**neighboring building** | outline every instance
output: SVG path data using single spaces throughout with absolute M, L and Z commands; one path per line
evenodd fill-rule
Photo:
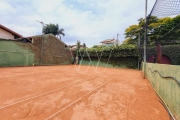
M 101 45 L 110 46 L 118 44 L 118 41 L 114 39 L 107 39 L 100 42 L 101 43 L 103 44 Z
M 7 39 L 11 39 L 22 38 L 23 36 L 15 32 L 4 26 L 0 24 L 0 38 Z
M 70 48 L 73 50 L 77 48 L 77 45 L 70 45 Z M 86 46 L 82 45 L 80 45 L 80 48 L 88 48 Z

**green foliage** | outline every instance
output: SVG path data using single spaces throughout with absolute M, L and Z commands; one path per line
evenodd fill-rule
M 78 39 L 76 44 L 77 46 L 77 50 L 81 49 L 80 48 L 80 45 L 81 43 Z
M 166 46 L 162 46 L 162 54 L 169 56 L 173 65 L 180 65 L 180 51 L 179 53 L 180 49 L 180 45 L 168 45 Z
M 82 53 L 87 52 L 92 55 L 90 56 L 93 57 L 97 57 L 97 54 L 101 54 L 102 52 L 103 56 L 104 57 L 108 57 L 110 54 L 111 52 L 111 56 L 114 57 L 120 57 L 135 56 L 135 54 L 137 58 L 138 55 L 137 54 L 138 50 L 136 46 L 134 45 L 128 45 L 124 44 L 124 45 L 117 46 L 101 47 L 93 48 L 95 47 L 86 49 L 80 49 L 81 54 Z M 87 54 L 86 55 L 87 57 Z
M 109 62 L 109 64 L 112 64 L 114 66 L 119 66 L 119 67 L 123 66 L 129 68 L 137 68 L 138 64 L 138 58 L 136 57 L 120 57 L 116 58 L 111 58 Z
M 94 45 L 94 46 L 91 47 L 93 48 L 98 48 L 99 46 L 98 45 Z
M 104 45 L 95 45 L 90 48 L 102 48 L 107 46 Z
M 99 65 L 100 66 L 104 66 L 105 68 L 106 64 L 111 65 L 114 67 L 119 67 L 123 68 L 121 67 L 125 68 L 123 67 L 127 68 L 131 68 L 136 69 L 138 65 L 137 66 L 138 60 L 136 57 L 121 57 L 115 58 L 111 57 L 110 59 L 107 57 L 102 57 L 99 62 L 100 62 Z M 98 62 L 97 63 L 98 59 L 97 57 L 91 57 L 91 60 L 94 66 L 96 66 Z M 90 62 L 87 62 L 90 60 L 87 58 L 83 58 L 82 65 L 83 63 L 83 61 L 87 61 L 86 64 Z M 105 64 L 102 64 L 103 63 Z
M 76 55 L 79 56 L 79 52 L 81 45 L 81 44 L 80 40 L 77 40 L 76 47 L 75 51 L 76 49 Z
M 130 38 L 135 40 L 136 38 L 137 40 L 137 37 L 140 31 L 140 26 L 136 25 L 131 25 L 130 27 L 125 30 L 125 32 L 126 38 Z
M 180 65 L 180 51 L 179 53 L 180 49 L 180 45 L 164 45 L 166 46 L 162 46 L 162 54 L 167 56 L 170 57 L 171 61 L 173 65 Z M 152 47 L 147 48 L 147 57 L 151 55 L 156 54 L 156 46 L 152 46 Z M 142 54 L 143 52 L 143 49 L 141 51 Z M 142 55 L 141 53 L 141 59 L 142 59 Z
M 153 16 L 151 16 L 148 20 L 148 27 L 147 31 L 148 37 L 148 44 L 153 45 L 155 45 L 157 41 L 158 42 L 171 42 L 173 43 L 177 41 L 180 41 L 180 15 L 173 18 L 167 17 L 158 19 L 157 17 Z M 140 35 L 141 45 L 143 45 L 144 35 L 144 27 L 145 23 L 143 18 L 140 18 L 138 21 L 140 22 L 136 25 L 132 25 L 128 27 L 125 31 L 125 35 L 126 39 L 125 44 L 137 44 L 138 42 L 139 35 Z
M 83 43 L 83 47 L 86 47 L 86 45 L 87 44 Z
M 58 24 L 54 25 L 56 24 L 49 24 L 43 27 L 43 33 L 46 34 L 50 34 L 50 33 L 56 36 L 59 36 L 61 40 L 61 36 L 59 35 L 61 35 L 65 36 L 64 29 L 63 28 L 59 29 L 59 25 Z
M 43 27 L 43 33 L 46 34 L 50 34 L 50 33 L 54 35 L 57 35 L 59 27 L 58 28 L 58 24 L 54 25 L 56 24 L 49 24 Z
M 82 58 L 87 59 L 91 58 L 91 60 L 98 61 L 98 58 L 102 57 L 101 61 L 107 62 L 108 58 L 110 58 L 109 64 L 116 66 L 125 66 L 129 68 L 137 68 L 138 64 L 138 58 L 141 62 L 143 59 L 143 48 L 139 48 L 135 45 L 132 45 L 125 44 L 118 46 L 104 47 L 100 48 L 100 47 L 95 48 L 81 49 L 80 48 L 79 57 Z M 167 46 L 162 46 L 162 54 L 169 56 L 171 60 L 173 65 L 180 65 L 180 45 L 165 45 Z M 147 57 L 151 55 L 156 54 L 156 46 L 152 46 L 147 48 Z
M 109 63 L 115 66 L 121 66 L 123 65 L 130 68 L 136 68 L 137 66 L 137 62 L 139 55 L 139 49 L 134 45 L 128 45 L 124 44 L 124 45 L 117 46 L 101 47 L 94 47 L 86 49 L 80 49 L 79 57 L 85 57 L 87 59 L 92 58 L 90 59 L 98 61 L 98 58 L 101 57 L 102 57 L 101 61 L 107 62 L 107 60 L 110 56 L 110 60 Z

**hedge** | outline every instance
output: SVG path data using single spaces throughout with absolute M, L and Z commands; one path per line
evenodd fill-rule
M 122 45 L 120 46 L 106 47 L 94 48 L 80 49 L 79 54 L 79 58 L 82 59 L 88 60 L 89 58 L 89 56 L 92 60 L 97 61 L 101 56 L 101 60 L 102 62 L 103 60 L 105 63 L 110 56 L 109 63 L 115 66 L 125 66 L 129 68 L 137 68 L 138 66 L 138 58 L 141 62 L 143 59 L 143 48 L 139 48 L 133 45 Z M 165 45 L 167 46 L 162 46 L 162 54 L 169 56 L 171 60 L 173 65 L 180 65 L 180 45 Z M 156 46 L 150 46 L 152 47 L 147 47 L 147 57 L 153 54 L 156 54 Z

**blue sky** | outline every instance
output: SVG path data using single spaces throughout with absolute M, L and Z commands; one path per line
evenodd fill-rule
M 62 37 L 62 40 L 67 44 L 71 45 L 75 44 L 78 39 L 81 43 L 85 43 L 89 47 L 100 44 L 100 41 L 107 39 L 114 38 L 119 34 L 119 38 L 121 42 L 125 39 L 123 35 L 126 28 L 133 24 L 137 24 L 139 18 L 144 17 L 145 0 L 138 0 L 140 1 L 134 0 L 50 0 L 39 0 L 41 1 L 35 0 L 1 0 L 0 9 L 0 24 L 1 24 L 19 33 L 24 36 L 30 36 L 37 35 L 41 34 L 42 29 L 42 25 L 35 20 L 42 21 L 47 24 L 51 23 L 55 24 L 59 24 L 60 28 L 65 28 L 65 37 Z M 155 1 L 156 0 L 148 0 L 148 14 L 150 11 Z

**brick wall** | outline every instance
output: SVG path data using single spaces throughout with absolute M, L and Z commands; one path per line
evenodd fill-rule
M 41 65 L 41 61 L 42 63 L 42 65 L 50 65 L 67 64 L 72 64 L 72 60 L 71 51 L 69 49 L 65 48 L 65 43 L 64 43 L 58 39 L 58 38 L 51 34 L 47 34 L 47 35 L 34 36 L 30 38 L 32 38 L 32 43 L 25 43 L 20 45 L 24 47 L 25 47 L 31 50 L 34 54 L 34 64 L 37 65 Z

